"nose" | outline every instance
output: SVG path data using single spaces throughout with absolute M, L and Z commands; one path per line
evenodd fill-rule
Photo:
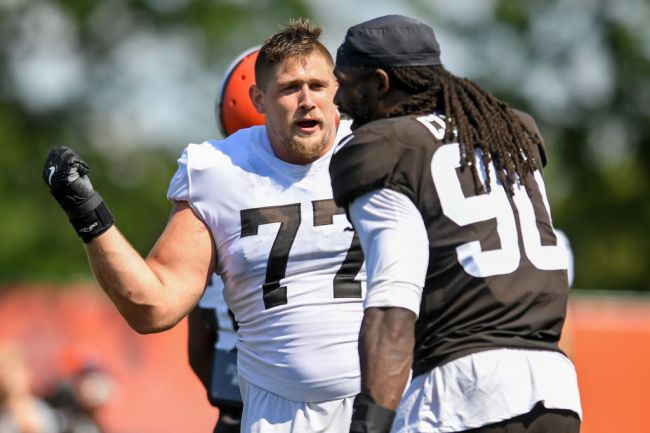
M 341 106 L 342 102 L 342 95 L 340 85 L 336 91 L 334 98 L 334 104 L 339 107 Z
M 299 103 L 300 107 L 306 109 L 311 110 L 316 106 L 313 97 L 311 90 L 307 84 L 302 87 L 299 96 Z

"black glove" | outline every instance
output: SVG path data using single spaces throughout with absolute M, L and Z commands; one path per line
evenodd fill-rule
M 395 411 L 383 407 L 376 404 L 374 400 L 369 394 L 361 393 L 356 396 L 353 405 L 353 409 L 352 420 L 350 429 L 350 433 L 389 433 L 391 429 L 393 420 L 395 416 Z
M 72 150 L 64 146 L 60 146 L 51 150 L 45 163 L 43 174 L 43 179 L 50 188 L 50 192 L 59 203 L 68 216 L 71 223 L 84 242 L 88 243 L 92 239 L 105 231 L 113 225 L 115 219 L 101 197 L 94 189 L 88 177 L 89 169 L 86 163 Z

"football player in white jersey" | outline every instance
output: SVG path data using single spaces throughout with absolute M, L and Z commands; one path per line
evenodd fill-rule
M 241 432 L 340 432 L 349 429 L 352 403 L 360 385 L 357 339 L 362 313 L 366 280 L 359 240 L 348 224 L 344 211 L 333 203 L 328 167 L 336 137 L 336 108 L 332 101 L 337 88 L 331 55 L 318 40 L 321 30 L 305 20 L 292 21 L 264 42 L 255 65 L 256 85 L 250 88 L 250 97 L 257 110 L 266 116 L 266 125 L 243 129 L 223 140 L 189 145 L 178 160 L 179 167 L 171 182 L 167 196 L 175 203 L 168 225 L 147 257 L 143 260 L 116 228 L 110 211 L 88 179 L 88 166 L 66 146 L 51 150 L 42 177 L 66 212 L 78 234 L 83 238 L 93 273 L 131 327 L 142 333 L 160 332 L 172 327 L 188 314 L 199 300 L 214 270 L 224 281 L 224 296 L 238 323 L 238 369 L 244 408 Z

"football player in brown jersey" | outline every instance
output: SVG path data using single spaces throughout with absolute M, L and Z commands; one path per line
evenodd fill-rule
M 438 42 L 430 26 L 410 18 L 391 14 L 351 27 L 337 53 L 335 73 L 340 85 L 334 102 L 353 118 L 353 133 L 336 148 L 330 167 L 334 196 L 338 206 L 343 206 L 360 237 L 367 262 L 368 289 L 359 344 L 363 392 L 356 398 L 351 432 L 483 432 L 579 432 L 581 409 L 575 367 L 558 346 L 568 298 L 567 252 L 554 233 L 543 175 L 545 156 L 542 140 L 531 116 L 513 110 L 472 81 L 453 75 L 442 64 Z

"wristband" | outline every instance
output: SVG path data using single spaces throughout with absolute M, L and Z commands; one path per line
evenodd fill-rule
M 355 397 L 353 408 L 352 420 L 350 429 L 350 433 L 389 433 L 395 416 L 395 411 L 383 407 L 376 404 L 373 398 L 369 394 L 361 393 Z
M 105 232 L 107 230 L 114 224 L 114 218 L 109 208 L 96 192 L 96 197 L 99 197 L 100 203 L 94 208 L 84 213 L 74 212 L 74 216 L 68 212 L 70 222 L 78 234 L 86 244 L 88 243 L 94 238 Z

